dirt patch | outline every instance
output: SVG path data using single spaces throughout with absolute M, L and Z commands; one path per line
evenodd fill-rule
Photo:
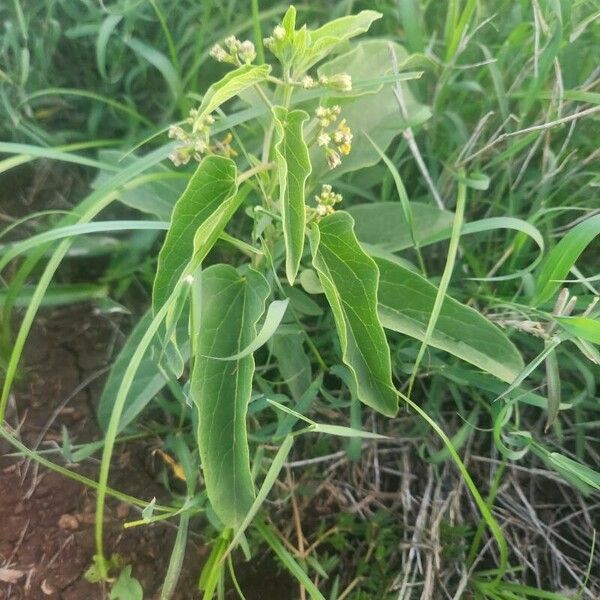
M 89 488 L 53 472 L 4 454 L 0 461 L 0 600 L 101 600 L 108 596 L 101 585 L 88 583 L 83 576 L 95 554 L 94 538 L 95 493 Z M 120 344 L 118 328 L 114 322 L 94 313 L 88 305 L 55 310 L 39 319 L 27 345 L 25 363 L 8 421 L 14 427 L 19 426 L 19 437 L 31 448 L 43 437 L 39 451 L 57 449 L 61 443 L 62 430 L 65 426 L 73 443 L 100 439 L 100 432 L 95 423 L 94 405 L 115 346 Z M 107 554 L 119 553 L 144 588 L 144 598 L 156 598 L 162 584 L 176 532 L 174 524 L 167 523 L 124 529 L 123 522 L 139 518 L 138 510 L 111 499 L 107 504 L 105 530 Z M 110 480 L 111 486 L 134 496 L 169 504 L 169 495 L 156 478 L 151 466 L 152 443 L 130 443 L 116 451 Z M 249 600 L 269 597 L 292 598 L 288 579 L 277 574 L 277 567 L 270 560 L 240 567 L 238 575 Z M 185 600 L 201 597 L 195 584 L 209 550 L 197 533 L 202 530 L 203 522 L 196 522 L 188 544 L 179 585 L 174 599 Z M 97 477 L 98 461 L 92 458 L 83 464 L 68 466 L 89 477 Z M 48 454 L 58 464 L 65 464 L 59 454 Z

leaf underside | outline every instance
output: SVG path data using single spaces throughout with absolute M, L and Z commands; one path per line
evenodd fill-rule
M 443 304 L 429 345 L 448 352 L 511 384 L 523 367 L 523 361 L 517 349 L 501 330 L 478 312 L 447 296 Z M 378 293 L 379 313 L 383 327 L 423 341 L 435 300 L 437 291 L 436 287 L 418 274 L 394 262 L 381 258 L 374 258 L 380 273 Z

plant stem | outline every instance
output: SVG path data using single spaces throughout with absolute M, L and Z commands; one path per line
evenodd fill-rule
M 249 179 L 255 175 L 260 172 L 272 170 L 275 166 L 274 161 L 269 163 L 262 163 L 243 172 L 237 177 L 236 183 L 239 185 Z

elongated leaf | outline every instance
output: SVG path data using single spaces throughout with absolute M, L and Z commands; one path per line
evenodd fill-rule
M 255 359 L 250 354 L 236 361 L 215 360 L 206 356 L 228 356 L 238 353 L 252 341 L 256 334 L 256 324 L 263 312 L 265 301 L 269 293 L 269 285 L 262 275 L 250 269 L 242 274 L 229 265 L 213 265 L 201 274 L 199 285 L 199 314 L 193 318 L 198 328 L 194 333 L 196 354 L 191 381 L 191 395 L 198 409 L 198 442 L 208 497 L 215 512 L 227 527 L 239 527 L 253 503 L 255 496 L 250 468 L 246 426 L 246 415 L 251 393 Z
M 448 352 L 509 383 L 513 381 L 523 367 L 523 361 L 517 349 L 501 330 L 476 311 L 447 296 L 446 296 L 439 315 L 435 329 L 428 344 Z M 382 258 L 375 258 L 380 274 L 378 293 L 380 319 L 384 327 L 423 341 L 436 295 L 436 287 L 418 274 L 400 265 Z
M 596 344 L 600 344 L 600 321 L 591 318 L 583 317 L 554 317 L 567 332 L 581 339 L 589 341 Z
M 305 56 L 300 65 L 300 70 L 305 70 L 309 68 L 328 54 L 337 46 L 345 41 L 368 31 L 372 23 L 382 17 L 381 13 L 371 10 L 364 10 L 356 15 L 350 15 L 335 19 L 329 22 L 317 29 L 309 32 L 309 41 L 307 50 Z
M 237 196 L 236 171 L 235 163 L 229 159 L 214 154 L 203 159 L 173 210 L 170 227 L 158 257 L 158 264 L 153 291 L 153 305 L 155 312 L 164 303 L 193 258 L 195 263 L 199 264 L 209 251 L 238 206 L 241 198 Z
M 354 217 L 357 223 L 356 229 L 359 240 L 369 246 L 369 254 L 385 256 L 381 252 L 396 252 L 413 246 L 410 231 L 410 226 L 399 202 L 383 202 L 353 206 L 347 211 Z M 541 260 L 544 249 L 544 239 L 536 227 L 524 220 L 511 217 L 492 217 L 462 224 L 461 236 L 503 229 L 507 229 L 525 234 L 538 245 L 538 254 L 530 264 L 514 273 L 486 278 L 481 278 L 489 281 L 515 279 L 534 269 Z M 420 247 L 451 238 L 453 213 L 439 210 L 433 206 L 411 201 L 415 241 Z
M 311 171 L 308 149 L 304 140 L 302 130 L 303 124 L 309 117 L 305 111 L 301 110 L 289 111 L 283 107 L 275 106 L 273 110 L 275 127 L 277 138 L 275 149 L 278 169 L 280 192 L 280 202 L 286 251 L 286 273 L 290 286 L 294 283 L 300 264 L 304 247 L 304 236 L 306 220 L 305 199 L 305 183 Z
M 561 284 L 561 280 L 565 279 L 569 271 L 573 266 L 582 252 L 600 232 L 600 215 L 595 215 L 573 227 L 548 254 L 541 265 L 537 280 L 536 290 L 531 304 L 537 306 L 550 300 Z
M 108 42 L 110 37 L 118 24 L 122 20 L 123 16 L 118 14 L 112 14 L 105 18 L 99 28 L 97 40 L 96 41 L 96 62 L 99 73 L 103 79 L 107 79 L 106 64 L 106 54 Z
M 211 113 L 217 108 L 227 101 L 248 88 L 265 81 L 270 73 L 271 69 L 270 65 L 244 65 L 226 74 L 222 79 L 210 86 L 203 98 L 198 111 L 198 119 Z
M 154 66 L 161 74 L 164 78 L 172 94 L 175 99 L 179 98 L 182 88 L 182 84 L 178 74 L 172 63 L 163 53 L 135 38 L 129 38 L 124 41 L 133 51 Z
M 390 353 L 383 329 L 377 314 L 377 290 L 379 275 L 375 262 L 363 252 L 354 234 L 352 216 L 341 211 L 322 219 L 319 223 L 312 225 L 310 239 L 314 265 L 334 315 L 344 362 L 350 369 L 356 381 L 359 400 L 387 416 L 394 416 L 397 411 L 397 396 L 391 377 Z
M 105 286 L 86 284 L 54 284 L 48 288 L 43 298 L 41 305 L 45 307 L 69 305 L 79 302 L 87 302 L 97 300 L 107 299 L 109 295 L 109 289 Z M 27 307 L 29 304 L 34 293 L 34 288 L 31 286 L 23 286 L 14 300 L 14 306 L 19 307 Z M 5 290 L 0 289 L 0 309 L 2 308 L 7 294 Z
M 284 439 L 265 477 L 253 504 L 231 541 L 227 551 L 229 553 L 236 547 L 245 531 L 252 522 L 267 497 L 275 482 L 292 447 L 294 439 L 293 435 L 288 434 Z
M 548 408 L 546 424 L 544 430 L 547 432 L 558 416 L 561 402 L 561 386 L 558 360 L 555 352 L 553 349 L 547 356 L 545 361 L 546 379 L 546 390 L 548 402 Z

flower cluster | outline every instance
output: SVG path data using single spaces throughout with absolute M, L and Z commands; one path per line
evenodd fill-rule
M 341 194 L 333 192 L 331 185 L 325 184 L 322 187 L 320 196 L 315 196 L 315 200 L 317 204 L 316 213 L 319 218 L 333 213 L 335 204 L 339 203 L 343 200 Z
M 337 105 L 330 107 L 319 106 L 315 112 L 320 128 L 317 138 L 317 144 L 324 149 L 329 168 L 333 169 L 341 164 L 341 159 L 340 154 L 346 156 L 351 152 L 353 135 L 345 119 L 341 120 L 333 131 L 329 129 L 337 120 L 342 109 Z
M 317 87 L 318 83 L 314 78 L 308 75 L 305 75 L 300 82 L 300 85 L 305 89 L 311 89 Z
M 352 79 L 350 75 L 346 73 L 339 73 L 331 76 L 327 76 L 321 75 L 319 78 L 319 82 L 322 86 L 341 91 L 348 92 L 352 90 Z
M 186 165 L 192 158 L 198 162 L 209 149 L 210 127 L 214 122 L 214 117 L 210 114 L 198 119 L 198 109 L 192 109 L 184 123 L 191 126 L 191 132 L 178 125 L 172 125 L 169 129 L 168 134 L 170 138 L 175 139 L 183 143 L 168 156 L 175 166 Z
M 281 24 L 275 25 L 275 27 L 271 36 L 264 38 L 263 41 L 264 46 L 272 52 L 277 55 L 278 51 L 282 49 L 282 43 L 287 36 L 286 28 Z
M 241 41 L 234 36 L 229 36 L 224 41 L 227 50 L 219 44 L 215 44 L 210 51 L 210 56 L 219 62 L 231 63 L 237 66 L 251 63 L 256 57 L 256 52 L 254 44 L 250 40 Z
M 210 142 L 210 127 L 216 122 L 212 115 L 200 116 L 197 109 L 192 109 L 183 124 L 190 127 L 185 128 L 177 124 L 170 127 L 168 131 L 169 137 L 183 143 L 176 147 L 169 157 L 175 166 L 185 165 L 192 159 L 199 162 L 205 154 L 215 153 L 229 157 L 233 157 L 237 155 L 236 151 L 231 147 L 232 134 L 228 133 L 223 140 Z
M 315 79 L 308 75 L 303 76 L 299 82 L 293 82 L 294 85 L 298 85 L 306 89 L 313 89 L 320 85 L 337 91 L 348 92 L 352 90 L 352 79 L 350 75 L 346 73 L 340 73 L 329 77 L 322 75 Z

